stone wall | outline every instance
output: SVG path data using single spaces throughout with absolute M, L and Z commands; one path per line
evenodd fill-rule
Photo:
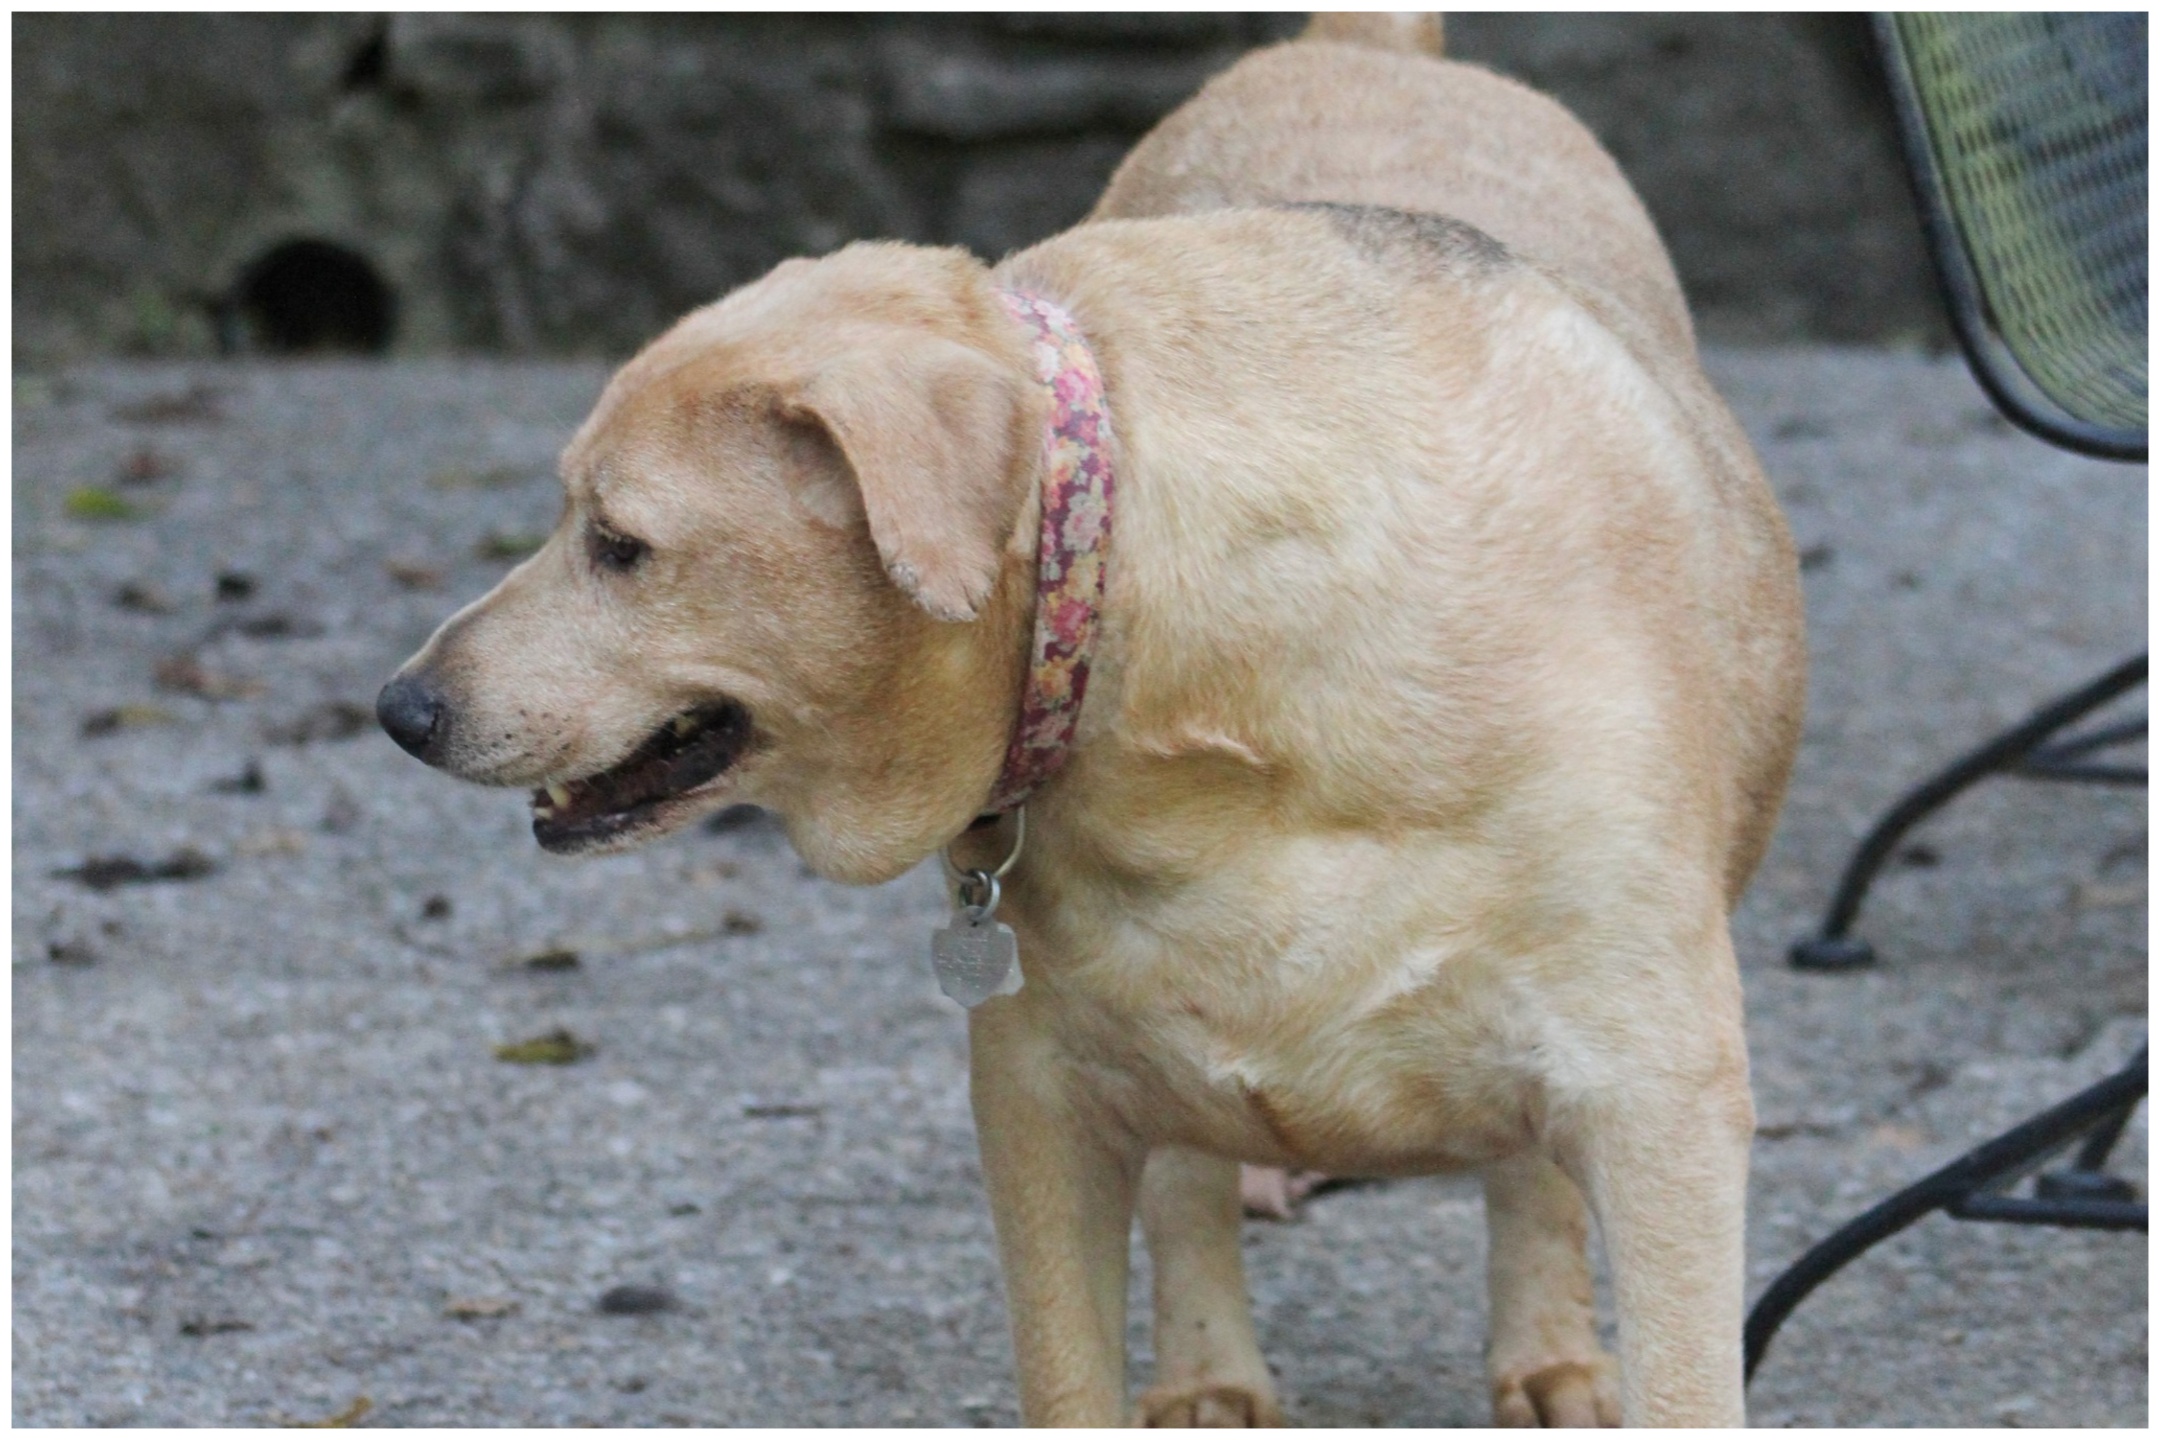
M 965 244 L 990 257 L 1055 232 L 1080 217 L 1130 142 L 1243 50 L 1295 32 L 1300 15 L 461 15 L 22 15 L 14 18 L 15 342 L 18 365 L 109 351 L 168 353 L 330 342 L 365 348 L 390 330 L 400 351 L 626 352 L 672 318 L 785 258 L 872 235 Z M 1837 16 L 1483 16 L 1451 21 L 1450 50 L 1546 87 L 1576 109 L 1620 156 L 1663 226 L 1709 335 L 1873 339 L 1932 333 L 1939 326 L 1860 22 Z

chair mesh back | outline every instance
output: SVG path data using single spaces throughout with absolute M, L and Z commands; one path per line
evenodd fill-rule
M 1895 18 L 1947 201 L 1996 331 L 2031 380 L 2071 417 L 2098 425 L 2143 432 L 2147 422 L 2147 21 L 2144 13 L 1906 13 Z

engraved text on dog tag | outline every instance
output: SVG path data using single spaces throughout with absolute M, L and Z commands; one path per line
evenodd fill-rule
M 1024 981 L 1017 963 L 1017 945 L 1012 928 L 994 919 L 982 906 L 963 906 L 948 926 L 932 933 L 932 957 L 940 988 L 948 997 L 971 1009 L 994 995 L 1017 993 Z

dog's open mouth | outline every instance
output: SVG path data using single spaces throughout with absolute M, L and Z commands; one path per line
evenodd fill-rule
M 708 782 L 730 768 L 748 747 L 752 729 L 748 712 L 740 704 L 725 702 L 680 714 L 654 734 L 617 766 L 581 779 L 553 783 L 533 793 L 533 834 L 542 848 L 559 853 L 575 852 L 614 838 L 650 822 L 661 804 Z

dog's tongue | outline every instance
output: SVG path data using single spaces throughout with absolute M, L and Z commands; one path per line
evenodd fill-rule
M 739 757 L 749 737 L 748 715 L 739 706 L 730 704 L 708 714 L 679 716 L 615 768 L 582 779 L 552 784 L 533 796 L 536 820 L 560 832 L 585 823 L 636 809 L 694 788 L 726 770 Z

